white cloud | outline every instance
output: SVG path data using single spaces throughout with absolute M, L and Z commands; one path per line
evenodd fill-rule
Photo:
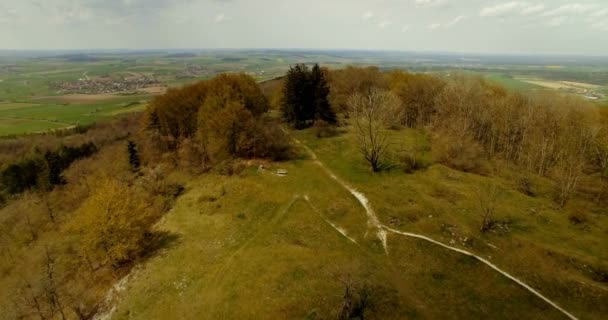
M 382 20 L 384 21 L 380 21 L 377 25 L 379 28 L 383 29 L 393 24 L 391 23 L 393 22 L 386 20 Z
M 218 24 L 221 23 L 225 22 L 226 21 L 226 17 L 224 13 L 222 13 L 218 14 L 214 19 L 214 22 Z
M 446 0 L 415 0 L 414 2 L 417 7 L 436 7 L 442 5 L 446 3 Z
M 608 21 L 604 20 L 602 20 L 597 22 L 596 22 L 591 25 L 591 28 L 600 30 L 601 31 L 608 31 Z
M 567 19 L 567 17 L 563 16 L 552 17 L 548 22 L 545 23 L 546 26 L 553 27 L 557 27 L 562 25 Z
M 585 13 L 593 9 L 594 5 L 590 4 L 573 3 L 571 4 L 563 5 L 555 9 L 545 12 L 542 16 L 554 16 L 574 14 L 580 14 Z
M 459 16 L 458 16 L 449 22 L 444 25 L 447 27 L 451 27 L 457 24 L 461 21 L 467 18 L 465 17 L 467 16 L 461 15 Z
M 608 16 L 608 8 L 607 8 L 600 10 L 596 11 L 590 15 L 595 18 L 601 17 Z
M 375 16 L 373 12 L 369 11 L 368 11 L 363 14 L 362 14 L 361 18 L 366 21 L 370 20 L 371 19 Z
M 500 16 L 515 11 L 523 5 L 523 2 L 513 1 L 512 2 L 508 2 L 500 4 L 493 6 L 483 8 L 480 12 L 480 16 L 485 17 Z
M 407 25 L 406 25 L 401 28 L 401 32 L 405 33 L 405 32 L 409 31 L 410 27 Z
M 535 14 L 541 12 L 545 9 L 545 6 L 542 4 L 536 4 L 534 5 L 529 5 L 524 7 L 521 12 L 522 15 L 528 15 Z
M 433 23 L 433 24 L 428 25 L 428 29 L 433 30 L 434 30 L 441 27 L 441 24 L 437 23 Z

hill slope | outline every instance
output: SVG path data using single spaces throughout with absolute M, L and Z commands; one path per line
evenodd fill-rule
M 310 159 L 306 158 L 279 165 L 289 171 L 288 177 L 278 177 L 270 170 L 247 169 L 237 176 L 206 175 L 190 183 L 188 191 L 157 227 L 171 234 L 175 240 L 162 254 L 151 259 L 133 275 L 113 314 L 115 319 L 285 318 L 334 319 L 343 307 L 346 283 L 353 284 L 352 288 L 366 288 L 372 297 L 368 313 L 371 318 L 503 318 L 559 319 L 567 317 L 522 287 L 474 259 L 421 240 L 390 234 L 387 239 L 387 253 L 370 225 L 364 209 L 353 196 Z M 579 259 L 592 266 L 602 267 L 602 252 L 595 239 L 601 239 L 599 227 L 574 239 L 556 244 L 541 230 L 530 230 L 532 224 L 520 214 L 533 200 L 522 201 L 523 196 L 509 193 L 505 197 L 518 221 L 509 235 L 478 235 L 474 206 L 465 193 L 482 178 L 453 172 L 457 179 L 451 199 L 428 196 L 438 190 L 421 190 L 424 179 L 436 179 L 442 183 L 447 180 L 441 177 L 449 169 L 436 165 L 424 172 L 406 176 L 401 173 L 387 173 L 376 179 L 359 162 L 349 134 L 334 138 L 317 140 L 310 131 L 296 133 L 332 170 L 368 195 L 382 223 L 398 229 L 423 233 L 443 242 L 475 252 L 524 280 L 554 301 L 581 318 L 599 318 L 608 311 L 601 304 L 608 296 L 605 285 L 592 280 L 584 270 L 577 269 Z M 575 231 L 548 211 L 541 212 L 546 219 L 557 220 L 552 234 L 564 236 Z M 561 261 L 561 256 L 570 258 L 568 264 Z

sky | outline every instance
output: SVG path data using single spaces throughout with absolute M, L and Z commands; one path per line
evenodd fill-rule
M 257 48 L 346 49 L 416 51 L 521 54 L 590 55 L 608 55 L 608 0 L 541 0 L 519 1 L 489 0 L 0 0 L 0 49 L 153 49 L 176 48 Z

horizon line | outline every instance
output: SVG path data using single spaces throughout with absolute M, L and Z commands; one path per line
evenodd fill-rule
M 421 54 L 467 55 L 504 56 L 516 56 L 523 57 L 527 56 L 532 57 L 536 56 L 543 57 L 583 57 L 608 58 L 608 53 L 604 54 L 561 53 L 516 53 L 494 52 L 459 51 L 439 50 L 410 50 L 388 49 L 368 49 L 346 48 L 283 48 L 279 47 L 257 48 L 249 48 L 245 47 L 239 48 L 224 48 L 220 47 L 208 48 L 185 47 L 163 48 L 154 48 L 150 47 L 137 49 L 133 48 L 75 48 L 69 49 L 65 48 L 29 49 L 24 49 L 0 48 L 0 52 L 80 52 L 84 53 L 107 52 L 138 52 L 165 51 L 169 52 L 174 51 L 270 51 L 268 50 L 291 52 L 300 52 L 304 51 L 315 52 L 359 52 L 382 53 L 398 53 Z

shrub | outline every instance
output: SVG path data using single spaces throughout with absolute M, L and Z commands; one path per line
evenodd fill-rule
M 577 210 L 569 214 L 568 219 L 572 224 L 577 225 L 584 225 L 588 224 L 590 219 L 588 214 L 583 211 L 581 211 Z
M 254 132 L 254 142 L 251 156 L 259 158 L 268 158 L 277 161 L 287 160 L 291 157 L 292 151 L 290 139 L 280 127 L 278 124 L 268 119 L 262 118 L 257 122 L 255 131 Z
M 525 176 L 521 177 L 517 180 L 517 190 L 524 194 L 530 196 L 530 197 L 534 197 L 536 196 L 536 192 L 535 187 L 532 181 L 529 177 Z
M 413 173 L 417 171 L 427 169 L 431 164 L 421 159 L 410 153 L 403 153 L 400 157 L 400 161 L 402 169 L 407 173 Z
M 448 133 L 440 133 L 435 139 L 433 145 L 433 150 L 439 162 L 451 168 L 466 172 L 478 172 L 483 169 L 482 165 L 483 151 L 481 146 L 470 137 L 467 135 L 455 136 Z
M 319 120 L 314 123 L 314 128 L 316 137 L 319 138 L 333 137 L 338 135 L 338 132 L 335 126 L 328 123 L 328 122 L 321 120 Z
M 144 193 L 123 183 L 116 180 L 103 180 L 98 183 L 93 193 L 76 212 L 75 216 L 68 226 L 68 230 L 78 236 L 78 244 L 83 255 L 97 260 L 114 268 L 118 268 L 123 264 L 134 260 L 142 254 L 145 247 L 145 238 L 152 225 L 158 216 L 159 210 L 153 206 L 150 197 Z

